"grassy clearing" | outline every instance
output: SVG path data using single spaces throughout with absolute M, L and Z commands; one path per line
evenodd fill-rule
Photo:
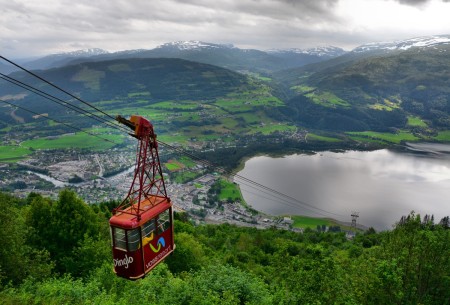
M 165 102 L 161 102 L 151 105 L 151 108 L 166 110 L 180 109 L 181 110 L 191 110 L 193 111 L 198 109 L 199 107 L 199 103 L 190 101 L 177 102 L 175 101 L 163 101 Z
M 252 128 L 252 130 L 248 133 L 250 134 L 254 134 L 261 133 L 264 135 L 268 135 L 277 132 L 294 132 L 298 129 L 295 126 L 282 124 L 267 124 L 269 125 L 261 126 L 256 128 Z
M 316 229 L 318 225 L 322 226 L 323 225 L 329 226 L 331 225 L 335 225 L 335 223 L 331 221 L 326 219 L 316 218 L 304 216 L 292 216 L 292 220 L 294 221 L 293 226 L 293 227 L 300 228 L 307 228 Z
M 307 140 L 312 141 L 331 142 L 341 142 L 342 140 L 336 138 L 323 136 L 317 135 L 312 133 L 308 133 L 307 136 Z
M 418 117 L 414 116 L 408 116 L 408 118 L 407 125 L 413 127 L 427 127 L 427 125 L 423 120 Z
M 191 158 L 185 157 L 181 157 L 181 158 L 177 160 L 185 166 L 185 167 L 190 168 L 197 166 L 195 165 L 197 164 L 190 159 Z
M 28 155 L 32 153 L 33 152 L 29 149 L 25 147 L 13 146 L 0 146 L 0 162 L 15 162 L 23 159 Z
M 99 90 L 100 88 L 100 80 L 105 77 L 105 72 L 101 71 L 93 70 L 86 67 L 82 67 L 84 68 L 76 74 L 73 78 L 74 82 L 75 81 L 83 82 L 85 87 L 89 88 L 93 90 Z
M 39 139 L 28 140 L 22 143 L 22 146 L 31 148 L 36 149 L 64 149 L 68 148 L 85 149 L 90 149 L 99 151 L 111 148 L 117 144 L 122 144 L 124 136 L 120 135 L 112 135 L 106 134 L 98 135 L 102 138 L 113 142 L 115 143 L 108 142 L 88 134 L 79 132 L 74 134 L 64 135 L 57 138 L 51 139 L 47 138 Z
M 311 92 L 304 95 L 309 98 L 315 103 L 322 106 L 330 108 L 334 108 L 341 107 L 346 108 L 352 106 L 346 101 L 341 99 L 335 95 L 329 92 Z
M 433 139 L 439 140 L 437 141 L 450 142 L 450 130 L 446 131 L 443 131 L 439 132 L 437 136 Z
M 170 171 L 176 171 L 180 170 L 184 168 L 184 165 L 179 162 L 175 160 L 170 160 L 166 163 L 165 164 L 166 168 Z
M 233 201 L 235 201 L 239 200 L 240 202 L 244 202 L 244 199 L 243 199 L 239 188 L 237 184 L 232 183 L 222 179 L 223 180 L 220 180 L 221 191 L 218 195 L 219 200 L 227 201 L 230 197 Z
M 416 141 L 420 140 L 419 138 L 412 134 L 406 131 L 401 131 L 395 134 L 393 133 L 383 133 L 377 132 L 367 131 L 365 132 L 350 132 L 346 133 L 352 136 L 356 136 L 362 138 L 366 137 L 370 140 L 380 140 L 392 143 L 400 144 L 403 141 Z
M 369 138 L 363 136 L 349 135 L 349 138 L 353 140 L 358 142 L 375 143 L 383 145 L 387 144 L 386 143 L 380 140 L 373 139 Z
M 185 135 L 178 134 L 176 135 L 158 135 L 158 139 L 164 142 L 169 143 L 185 143 L 189 141 L 190 137 Z
M 317 88 L 308 86 L 300 85 L 298 86 L 294 86 L 289 89 L 294 90 L 299 93 L 309 93 L 315 90 Z
M 371 109 L 383 111 L 392 111 L 393 109 L 392 107 L 382 104 L 377 103 L 375 104 L 374 104 L 367 106 Z
M 185 171 L 181 171 L 179 172 L 175 172 L 174 175 L 173 182 L 181 184 L 186 183 L 193 180 L 199 176 L 199 173 L 195 172 Z
M 175 160 L 170 160 L 165 164 L 169 171 L 176 171 L 185 168 L 192 168 L 196 166 L 196 163 L 194 162 L 189 158 L 185 156 Z
M 247 125 L 256 124 L 260 122 L 261 122 L 261 116 L 257 113 L 244 113 L 239 116 L 242 117 Z
M 268 82 L 272 81 L 272 78 L 268 77 L 260 76 L 258 74 L 257 78 L 260 80 Z
M 255 107 L 262 106 L 272 106 L 272 107 L 285 105 L 282 101 L 275 97 L 256 97 L 250 98 L 244 98 L 221 100 L 215 102 L 213 104 L 225 109 L 230 112 L 236 113 L 249 111 Z
M 391 111 L 400 107 L 400 101 L 397 100 L 397 104 L 396 102 L 393 102 L 387 99 L 383 99 L 383 103 L 378 103 L 370 105 L 368 107 L 375 110 L 386 111 Z

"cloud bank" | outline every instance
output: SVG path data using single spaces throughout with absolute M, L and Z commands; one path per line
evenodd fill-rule
M 210 0 L 95 0 L 32 0 L 0 0 L 0 11 L 2 15 L 0 22 L 0 53 L 10 56 L 17 57 L 48 54 L 79 49 L 97 47 L 112 51 L 142 48 L 151 48 L 166 42 L 182 40 L 199 40 L 218 43 L 231 43 L 243 48 L 256 48 L 261 49 L 295 47 L 302 48 L 324 45 L 335 45 L 348 49 L 372 40 L 400 39 L 428 34 L 441 34 L 450 33 L 450 27 L 445 16 L 434 16 L 435 10 L 439 12 L 450 8 L 449 0 L 255 0 L 226 0 L 216 1 L 213 6 Z M 392 15 L 386 18 L 386 12 Z

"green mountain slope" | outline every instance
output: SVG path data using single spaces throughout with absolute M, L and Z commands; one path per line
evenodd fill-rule
M 178 140 L 185 141 L 189 139 L 202 137 L 210 139 L 218 138 L 224 135 L 237 136 L 252 132 L 254 128 L 264 124 L 266 128 L 263 132 L 272 132 L 285 128 L 279 125 L 270 127 L 279 122 L 269 117 L 269 108 L 282 106 L 283 102 L 272 95 L 269 87 L 256 79 L 220 67 L 178 59 L 161 58 L 157 59 L 127 59 L 97 62 L 90 62 L 48 70 L 38 71 L 37 74 L 112 115 L 119 114 L 123 115 L 140 114 L 146 116 L 158 125 L 158 130 L 178 136 Z M 40 114 L 47 114 L 51 117 L 71 122 L 78 127 L 90 127 L 97 123 L 91 119 L 6 82 L 1 82 L 0 87 L 0 96 L 19 106 L 24 107 Z M 35 136 L 49 135 L 52 131 L 57 129 L 68 132 L 74 131 L 59 124 L 50 124 L 43 118 L 37 118 L 32 114 L 20 109 L 0 104 L 0 114 L 4 128 L 19 124 Z M 23 73 L 14 73 L 13 77 L 33 86 L 67 100 L 72 104 L 85 108 L 86 106 L 61 93 L 47 85 Z M 20 139 L 31 134 L 18 135 Z
M 406 51 L 389 52 L 382 55 L 362 56 L 352 57 L 348 54 L 341 58 L 295 70 L 291 70 L 277 75 L 279 80 L 289 86 L 292 94 L 297 95 L 289 101 L 288 105 L 297 111 L 289 111 L 294 119 L 303 124 L 317 128 L 333 130 L 374 130 L 385 131 L 394 128 L 406 128 L 410 123 L 412 117 L 424 120 L 430 128 L 450 128 L 450 78 L 450 62 L 448 58 L 450 46 L 443 45 L 430 48 L 412 48 Z
M 60 85 L 69 91 L 76 92 L 83 98 L 91 98 L 96 99 L 105 98 L 126 97 L 130 92 L 147 91 L 153 100 L 178 99 L 178 100 L 198 98 L 203 99 L 213 98 L 227 94 L 239 88 L 239 86 L 247 84 L 246 78 L 240 74 L 221 68 L 209 65 L 177 59 L 163 59 L 134 59 L 91 62 L 38 72 L 40 76 Z M 11 75 L 34 85 L 41 83 L 27 75 L 22 73 Z M 7 92 L 11 89 L 9 83 L 0 87 L 1 92 Z

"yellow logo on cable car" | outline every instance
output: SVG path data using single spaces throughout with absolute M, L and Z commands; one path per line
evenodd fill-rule
M 149 244 L 150 248 L 154 253 L 158 253 L 161 249 L 165 247 L 165 239 L 162 237 L 159 238 L 157 244 L 157 248 L 156 248 L 150 243 L 154 238 L 154 233 L 152 232 L 150 236 L 144 238 L 143 243 L 144 246 L 148 244 Z
M 155 248 L 151 243 L 149 244 L 152 251 L 156 253 L 157 253 L 162 249 L 160 248 L 165 247 L 165 241 L 163 237 L 161 237 L 158 239 L 157 246 L 158 246 L 155 250 Z

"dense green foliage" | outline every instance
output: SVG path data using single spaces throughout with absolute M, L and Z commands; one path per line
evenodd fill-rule
M 32 193 L 25 201 L 0 193 L 0 217 L 2 228 L 0 235 L 3 244 L 0 250 L 0 299 L 2 304 L 448 304 L 450 299 L 450 232 L 447 219 L 436 225 L 428 215 L 423 219 L 413 213 L 401 220 L 392 231 L 377 233 L 371 229 L 349 241 L 343 233 L 324 233 L 308 229 L 302 234 L 276 229 L 261 230 L 237 227 L 226 224 L 194 226 L 188 222 L 184 214 L 177 214 L 175 224 L 177 248 L 174 253 L 144 279 L 133 282 L 116 277 L 113 273 L 107 219 L 113 202 L 89 206 L 80 200 L 72 191 L 61 191 L 57 200 L 51 200 Z

